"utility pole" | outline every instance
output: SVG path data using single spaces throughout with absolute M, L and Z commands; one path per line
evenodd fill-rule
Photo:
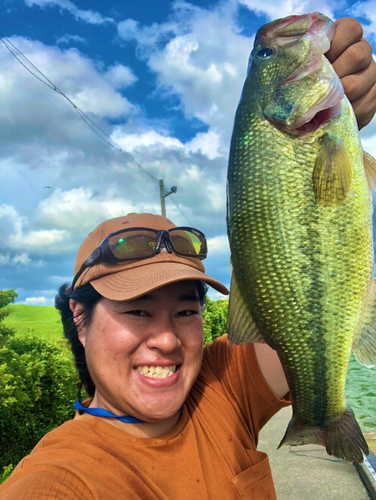
M 165 198 L 169 195 L 173 193 L 176 193 L 177 189 L 176 185 L 175 187 L 174 185 L 169 192 L 165 194 L 165 190 L 163 178 L 159 180 L 160 192 L 161 208 L 161 212 L 163 217 L 166 217 L 166 211 L 165 202 Z
M 166 212 L 164 194 L 164 184 L 163 179 L 161 179 L 159 180 L 160 192 L 161 208 L 162 216 L 165 217 L 166 217 Z

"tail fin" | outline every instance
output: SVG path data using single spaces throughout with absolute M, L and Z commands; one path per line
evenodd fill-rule
M 293 416 L 288 426 L 285 434 L 278 448 L 285 444 L 293 445 L 314 444 L 325 446 L 328 454 L 352 462 L 363 463 L 363 453 L 368 456 L 369 450 L 366 441 L 351 409 L 347 408 L 338 418 L 327 421 L 323 427 L 313 427 L 305 426 L 298 422 L 297 418 Z

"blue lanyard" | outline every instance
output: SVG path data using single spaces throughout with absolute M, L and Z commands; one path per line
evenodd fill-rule
M 129 423 L 146 423 L 141 420 L 131 416 L 118 416 L 108 411 L 101 408 L 85 408 L 77 399 L 73 406 L 77 410 L 82 411 L 91 415 L 96 416 L 110 418 L 115 418 L 122 422 Z
M 72 405 L 75 409 L 89 414 L 93 416 L 96 416 L 110 418 L 115 418 L 122 422 L 127 423 L 145 423 L 144 421 L 128 415 L 124 416 L 118 416 L 108 411 L 101 408 L 86 408 L 81 404 L 79 400 L 75 400 L 77 401 Z M 183 407 L 185 402 L 179 410 L 180 412 Z

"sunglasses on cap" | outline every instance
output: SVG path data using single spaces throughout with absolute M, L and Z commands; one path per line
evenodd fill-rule
M 72 291 L 74 288 L 75 284 L 86 268 L 101 262 L 108 264 L 115 264 L 121 262 L 143 259 L 149 258 L 157 254 L 164 248 L 171 254 L 173 250 L 177 255 L 188 257 L 194 257 L 202 260 L 207 257 L 207 244 L 205 236 L 202 232 L 196 229 L 188 227 L 180 227 L 169 229 L 161 230 L 139 227 L 135 227 L 115 232 L 108 235 L 84 262 L 72 282 Z

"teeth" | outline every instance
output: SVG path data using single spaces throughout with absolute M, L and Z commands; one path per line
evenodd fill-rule
M 137 366 L 135 369 L 140 373 L 150 378 L 166 378 L 172 375 L 176 370 L 176 365 L 171 365 L 167 367 L 155 366 L 150 366 L 144 365 L 146 366 Z

